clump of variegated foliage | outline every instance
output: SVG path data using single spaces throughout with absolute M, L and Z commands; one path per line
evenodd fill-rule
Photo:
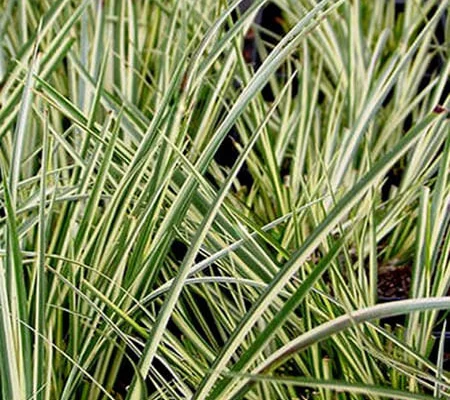
M 450 30 L 448 0 L 407 1 L 397 16 L 394 0 L 275 0 L 283 13 L 286 33 L 274 48 L 259 41 L 260 28 L 253 27 L 263 63 L 256 71 L 242 56 L 243 38 L 264 1 L 256 0 L 240 18 L 231 18 L 239 3 L 222 0 L 105 0 L 4 0 L 0 6 L 0 172 L 0 390 L 2 399 L 131 399 L 382 399 L 450 398 L 450 378 L 445 368 L 446 328 L 442 311 L 449 308 L 449 193 L 450 133 L 448 116 L 449 45 L 436 39 L 436 29 Z M 378 267 L 399 260 L 412 268 L 409 300 L 377 304 Z M 227 168 L 215 160 L 231 130 L 239 157 Z M 253 180 L 245 186 L 236 178 L 244 165 Z M 386 325 L 386 317 L 406 315 L 401 326 Z M 394 168 L 401 169 L 397 184 L 386 185 Z M 267 102 L 260 93 L 267 83 L 275 98 Z M 439 59 L 439 67 L 430 72 L 429 65 Z

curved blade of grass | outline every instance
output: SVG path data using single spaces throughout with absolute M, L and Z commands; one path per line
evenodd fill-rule
M 234 376 L 244 378 L 256 383 L 261 382 L 265 382 L 282 384 L 308 388 L 323 389 L 327 389 L 336 393 L 347 393 L 356 395 L 375 396 L 379 396 L 386 398 L 408 400 L 431 400 L 436 397 L 403 391 L 381 386 L 364 383 L 353 383 L 337 380 L 321 380 L 312 378 L 296 377 L 281 377 L 252 374 L 229 374 Z M 232 399 L 238 400 L 242 397 L 236 397 Z
M 327 322 L 301 335 L 278 350 L 257 367 L 254 372 L 258 373 L 272 370 L 283 363 L 294 354 L 305 349 L 314 343 L 317 343 L 333 335 L 343 331 L 357 324 L 383 318 L 391 317 L 419 311 L 434 310 L 444 310 L 450 308 L 450 297 L 440 297 L 435 298 L 409 299 L 380 304 L 363 309 L 357 310 Z

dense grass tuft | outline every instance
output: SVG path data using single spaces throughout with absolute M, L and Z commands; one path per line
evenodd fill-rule
M 5 0 L 0 6 L 0 398 L 17 400 L 182 399 L 407 399 L 450 398 L 446 318 L 450 303 L 449 172 L 450 168 L 449 89 L 449 1 L 286 0 L 249 2 L 249 7 L 239 7 L 240 1 Z

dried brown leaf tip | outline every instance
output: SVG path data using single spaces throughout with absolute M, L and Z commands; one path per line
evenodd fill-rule
M 433 112 L 437 114 L 445 114 L 443 113 L 450 115 L 450 109 L 447 108 L 441 105 L 438 105 L 434 107 Z

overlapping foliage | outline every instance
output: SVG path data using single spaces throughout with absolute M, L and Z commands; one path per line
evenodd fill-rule
M 232 18 L 239 1 L 58 0 L 54 1 L 3 0 L 0 17 L 0 164 L 2 173 L 0 231 L 0 390 L 2 399 L 155 399 L 434 398 L 450 398 L 449 376 L 444 367 L 446 330 L 441 310 L 448 309 L 450 278 L 448 225 L 450 142 L 448 112 L 449 47 L 437 39 L 439 28 L 449 38 L 448 0 L 408 1 L 400 14 L 392 1 L 338 0 L 276 0 L 283 13 L 286 33 L 275 48 L 258 40 L 262 28 L 253 27 L 263 62 L 257 71 L 243 59 L 243 39 L 264 0 L 256 1 L 240 18 Z M 410 300 L 377 305 L 378 269 L 398 262 L 412 267 Z M 403 326 L 385 325 L 384 317 L 408 314 Z M 252 179 L 244 185 L 238 178 L 243 167 Z M 230 168 L 219 164 L 217 154 L 232 161 Z M 273 92 L 274 101 L 265 101 L 262 89 Z M 233 131 L 233 148 L 222 145 Z

